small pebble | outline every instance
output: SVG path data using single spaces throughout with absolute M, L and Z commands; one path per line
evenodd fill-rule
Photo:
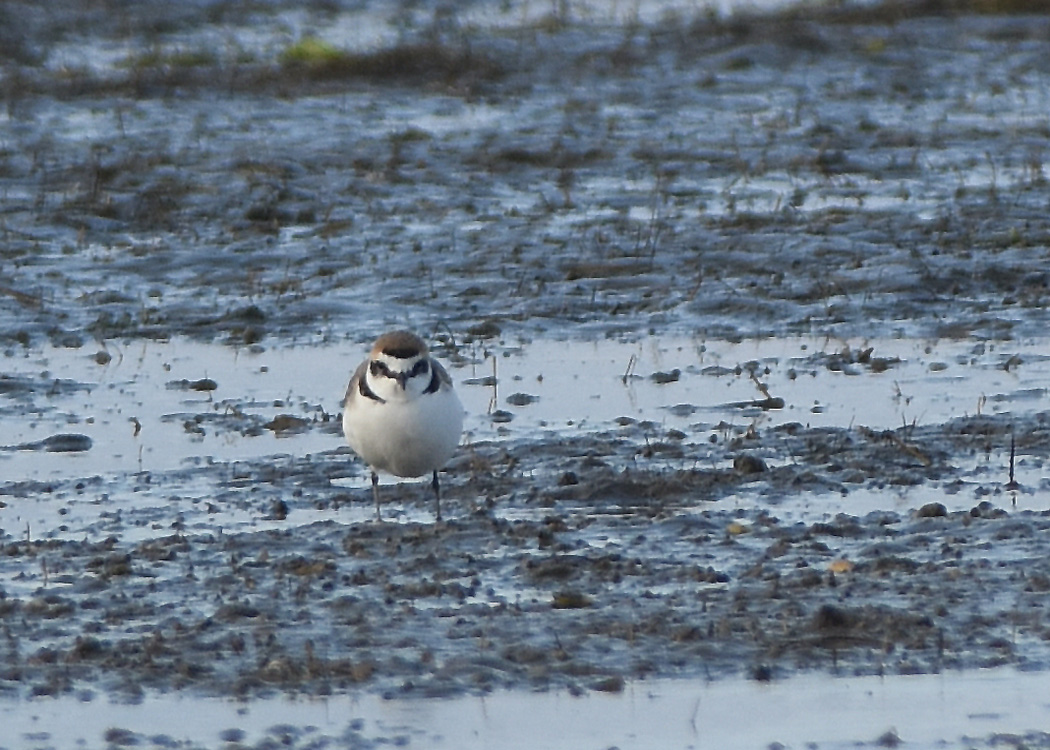
M 70 433 L 64 433 L 51 436 L 41 441 L 41 447 L 47 452 L 81 452 L 89 450 L 93 443 L 90 437 L 82 434 Z
M 270 518 L 274 520 L 284 520 L 287 518 L 289 511 L 289 506 L 284 501 L 279 499 L 273 502 L 271 506 Z
M 733 467 L 736 472 L 743 474 L 753 474 L 765 472 L 768 468 L 765 462 L 760 458 L 752 454 L 745 453 L 735 456 L 733 462 Z
M 919 518 L 946 517 L 948 514 L 947 508 L 940 502 L 932 502 L 924 505 L 917 510 L 916 515 Z
M 680 375 L 680 369 L 676 368 L 667 372 L 654 372 L 650 377 L 656 384 L 665 384 L 679 381 Z
M 507 397 L 506 402 L 513 406 L 527 406 L 539 400 L 539 397 L 530 394 L 522 393 L 515 393 Z
M 194 381 L 189 384 L 189 388 L 196 391 L 207 392 L 213 391 L 217 389 L 217 383 L 213 379 L 207 378 L 203 378 L 198 380 Z

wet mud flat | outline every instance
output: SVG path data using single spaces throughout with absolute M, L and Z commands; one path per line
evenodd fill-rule
M 3 340 L 23 344 L 192 335 L 244 345 L 325 339 L 364 341 L 395 321 L 454 335 L 605 336 L 676 330 L 729 338 L 807 333 L 999 338 L 1041 333 L 1047 326 L 1046 146 L 1047 132 L 1046 14 L 988 14 L 950 3 L 716 18 L 672 8 L 665 18 L 529 14 L 529 6 L 473 4 L 458 15 L 424 3 L 408 15 L 393 7 L 261 5 L 246 15 L 237 3 L 95 6 L 70 0 L 41 9 L 12 3 L 3 10 L 20 43 L 6 46 L 3 166 Z M 345 32 L 357 27 L 378 29 L 367 43 Z
M 394 698 L 483 694 L 503 688 L 619 695 L 636 683 L 670 677 L 785 679 L 797 674 L 895 675 L 1005 666 L 1040 672 L 1048 668 L 1050 418 L 1045 386 L 1024 377 L 1047 330 L 1050 283 L 1045 150 L 1050 134 L 1050 18 L 932 4 L 720 18 L 690 13 L 612 19 L 557 12 L 536 18 L 476 4 L 458 14 L 421 4 L 407 17 L 381 7 L 256 5 L 247 17 L 226 3 L 165 5 L 147 19 L 130 4 L 5 4 L 18 44 L 4 45 L 0 315 L 0 414 L 16 436 L 0 445 L 0 695 L 17 700 L 102 694 L 131 702 L 160 691 L 251 699 L 365 692 Z M 450 518 L 435 524 L 425 485 L 384 485 L 386 523 L 375 523 L 361 470 L 337 435 L 339 390 L 306 393 L 294 375 L 265 401 L 212 363 L 144 381 L 176 395 L 174 406 L 105 374 L 140 351 L 197 339 L 249 357 L 303 346 L 305 361 L 350 370 L 364 342 L 390 325 L 410 325 L 432 338 L 463 390 L 485 386 L 489 366 L 541 340 L 617 342 L 686 336 L 702 352 L 803 335 L 815 341 L 798 371 L 759 359 L 656 367 L 622 374 L 668 390 L 652 412 L 589 420 L 584 406 L 595 372 L 583 372 L 579 403 L 557 413 L 571 431 L 527 420 L 537 382 L 500 378 L 500 398 L 475 410 L 469 438 L 444 478 Z M 884 389 L 903 363 L 867 338 L 1027 352 L 992 365 L 1008 381 L 987 393 L 963 358 L 922 364 L 931 375 L 963 367 L 944 387 L 973 394 L 955 414 L 846 417 L 784 392 L 809 371 L 844 373 Z M 716 398 L 717 409 L 677 399 L 680 384 L 751 382 L 744 400 Z M 15 367 L 56 348 L 83 355 L 100 374 Z M 162 429 L 174 460 L 158 466 L 133 448 Z M 354 47 L 338 34 L 365 18 L 381 31 Z M 103 410 L 94 399 L 104 385 L 127 399 Z M 369 746 L 352 731 L 336 745 Z
M 39 539 L 7 532 L 0 552 L 6 656 L 1 686 L 10 695 L 59 695 L 92 686 L 133 698 L 145 689 L 191 688 L 215 695 L 254 697 L 285 691 L 314 695 L 364 688 L 392 695 L 440 696 L 509 687 L 621 691 L 627 681 L 669 675 L 716 677 L 743 673 L 764 681 L 811 668 L 836 674 L 895 674 L 1005 665 L 1044 670 L 1048 656 L 1050 589 L 1050 514 L 1017 508 L 1018 494 L 1045 496 L 1046 486 L 1005 489 L 1005 478 L 975 475 L 954 462 L 1013 431 L 1024 436 L 1019 452 L 1042 467 L 1050 448 L 1050 414 L 1039 413 L 1023 420 L 975 416 L 906 432 L 803 428 L 797 424 L 704 447 L 656 440 L 643 449 L 623 434 L 517 444 L 476 443 L 452 467 L 448 490 L 449 521 L 434 523 L 426 485 L 387 487 L 389 521 L 375 523 L 364 488 L 349 490 L 339 480 L 356 472 L 344 450 L 312 457 L 205 466 L 166 473 L 3 486 L 5 508 L 30 501 L 67 507 L 74 528 L 60 528 Z M 961 495 L 961 511 L 933 501 L 915 509 L 849 513 L 851 488 L 934 483 L 946 497 Z M 687 453 L 690 462 L 722 468 L 667 468 Z M 235 525 L 230 515 L 239 509 L 247 520 Z M 798 515 L 800 494 L 811 507 Z

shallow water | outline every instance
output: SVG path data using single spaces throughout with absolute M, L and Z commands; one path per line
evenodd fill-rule
M 902 340 L 833 341 L 803 338 L 749 340 L 736 343 L 654 337 L 638 341 L 532 341 L 465 352 L 471 362 L 450 367 L 468 413 L 466 441 L 518 442 L 616 432 L 634 422 L 654 438 L 675 429 L 686 446 L 747 429 L 768 429 L 794 422 L 807 427 L 863 427 L 878 431 L 940 422 L 969 414 L 1006 415 L 1046 409 L 1050 376 L 1050 342 L 1041 339 L 986 343 Z M 267 455 L 309 456 L 344 450 L 338 421 L 340 396 L 356 360 L 351 346 L 234 349 L 225 346 L 180 339 L 107 345 L 108 363 L 99 365 L 94 351 L 53 347 L 32 355 L 8 351 L 6 375 L 34 384 L 34 390 L 16 397 L 4 425 L 7 444 L 0 457 L 7 482 L 101 476 L 118 496 L 122 485 L 144 472 L 162 473 L 200 464 L 243 461 Z M 935 498 L 957 509 L 970 508 L 970 496 L 948 497 L 937 487 L 855 491 L 841 508 L 859 516 L 875 510 L 909 511 Z M 3 527 L 47 535 L 57 527 L 92 521 L 98 505 L 66 506 L 58 516 L 52 503 L 22 502 L 0 509 Z M 835 511 L 824 501 L 802 495 L 778 504 L 784 518 L 810 523 Z M 89 451 L 58 454 L 18 448 L 61 433 L 85 434 L 94 442 Z M 1009 445 L 1003 441 L 972 463 L 971 472 L 1006 473 Z M 1042 462 L 1028 458 L 1016 467 L 1017 480 L 1036 489 L 1043 475 Z M 1014 501 L 1014 508 L 1043 508 L 1044 494 L 1028 492 Z M 338 482 L 363 495 L 367 477 L 360 471 Z M 671 467 L 718 466 L 686 452 Z M 283 414 L 304 420 L 285 431 L 265 427 Z M 784 402 L 782 408 L 763 408 L 763 389 Z M 359 520 L 359 512 L 344 510 L 334 517 L 344 522 Z M 206 391 L 193 390 L 193 382 L 213 380 Z M 237 528 L 236 514 L 226 517 L 227 528 Z M 744 496 L 736 502 L 749 508 L 756 500 Z M 870 348 L 866 362 L 854 361 Z M 59 372 L 63 386 L 53 385 Z
M 632 341 L 605 339 L 592 341 L 532 340 L 518 344 L 494 342 L 465 352 L 468 362 L 449 365 L 468 414 L 467 429 L 470 439 L 525 440 L 544 433 L 569 434 L 613 429 L 625 419 L 644 420 L 661 429 L 679 429 L 697 441 L 732 426 L 773 427 L 794 421 L 808 427 L 866 427 L 876 430 L 937 423 L 966 415 L 1037 411 L 1050 404 L 1050 339 L 1027 339 L 1002 342 L 896 339 L 833 340 L 804 337 L 747 340 L 737 343 L 665 336 Z M 190 459 L 229 461 L 273 453 L 310 454 L 333 449 L 341 444 L 337 422 L 344 385 L 365 349 L 351 344 L 243 349 L 185 339 L 108 343 L 104 350 L 110 361 L 98 365 L 96 350 L 48 347 L 32 353 L 9 349 L 3 361 L 5 375 L 32 384 L 29 407 L 9 402 L 5 431 L 6 449 L 0 455 L 8 480 L 97 472 L 171 470 Z M 16 448 L 62 432 L 86 433 L 95 442 L 90 452 L 59 456 Z M 307 421 L 296 429 L 274 430 L 262 427 L 281 414 Z M 781 408 L 762 408 L 763 389 L 785 402 Z M 214 380 L 214 388 L 195 390 L 195 382 Z M 494 411 L 506 412 L 507 421 L 492 420 Z
M 3 747 L 20 748 L 94 746 L 106 737 L 142 747 L 207 747 L 231 740 L 250 746 L 279 739 L 287 747 L 367 748 L 393 745 L 412 748 L 504 749 L 511 750 L 602 748 L 767 748 L 779 743 L 786 747 L 851 748 L 861 746 L 894 746 L 894 737 L 911 749 L 989 747 L 993 736 L 1029 737 L 1029 747 L 1044 747 L 1047 740 L 1041 733 L 1050 721 L 1050 679 L 1045 673 L 1029 674 L 1003 669 L 922 676 L 870 677 L 794 677 L 780 682 L 655 680 L 628 684 L 622 693 L 574 696 L 560 692 L 539 693 L 497 692 L 486 696 L 431 700 L 385 700 L 367 695 L 294 700 L 266 699 L 246 702 L 148 694 L 133 704 L 107 702 L 98 695 L 37 700 L 22 706 L 0 700 L 0 717 L 4 725 Z

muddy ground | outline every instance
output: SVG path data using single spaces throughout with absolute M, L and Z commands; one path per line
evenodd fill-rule
M 53 695 L 94 684 L 132 698 L 144 688 L 193 688 L 220 695 L 253 696 L 280 690 L 321 694 L 364 687 L 392 694 L 440 695 L 505 687 L 621 690 L 625 681 L 649 676 L 746 674 L 763 681 L 808 668 L 848 674 L 924 672 L 1008 664 L 1043 670 L 1048 662 L 1050 583 L 1045 512 L 1015 511 L 1003 477 L 969 478 L 951 460 L 1002 438 L 1008 430 L 1001 419 L 974 417 L 911 432 L 874 434 L 793 427 L 706 448 L 659 441 L 642 450 L 624 434 L 519 445 L 478 444 L 450 467 L 447 523 L 433 523 L 425 485 L 386 489 L 397 498 L 391 522 L 339 522 L 339 508 L 369 500 L 331 482 L 354 469 L 344 453 L 273 463 L 268 460 L 125 478 L 160 496 L 202 483 L 213 486 L 210 500 L 169 498 L 168 508 L 121 509 L 100 477 L 55 485 L 9 484 L 3 488 L 8 506 L 43 496 L 57 505 L 95 504 L 101 518 L 73 540 L 58 532 L 41 541 L 8 534 L 3 547 L 5 648 L 4 689 L 18 694 Z M 943 504 L 855 515 L 848 513 L 851 489 L 928 483 L 975 498 L 971 510 L 949 512 Z M 1023 453 L 1044 462 L 1050 447 L 1050 419 L 1042 413 L 1017 426 L 1025 434 Z M 781 522 L 777 511 L 802 493 L 832 515 L 815 522 Z M 724 470 L 652 468 L 650 452 L 712 459 Z M 265 530 L 223 532 L 223 516 L 237 507 L 269 521 Z M 422 520 L 397 520 L 397 505 L 416 508 Z M 766 467 L 759 451 L 788 460 L 781 468 Z
M 1050 267 L 1046 151 L 1050 138 L 1050 15 L 980 14 L 930 5 L 720 19 L 693 14 L 611 23 L 562 12 L 522 22 L 509 11 L 488 25 L 424 3 L 402 18 L 392 9 L 315 2 L 305 14 L 280 3 L 10 3 L 0 9 L 19 41 L 4 45 L 0 331 L 7 358 L 27 357 L 53 345 L 105 352 L 108 344 L 187 337 L 268 349 L 344 341 L 351 351 L 389 325 L 412 325 L 432 337 L 451 361 L 526 340 L 685 334 L 717 342 L 785 335 L 827 336 L 827 356 L 843 358 L 837 340 L 869 336 L 995 341 L 1046 336 Z M 872 675 L 1012 664 L 1039 671 L 1050 666 L 1050 514 L 1034 508 L 1049 494 L 1050 419 L 1045 390 L 1017 403 L 1017 411 L 874 431 L 859 426 L 699 427 L 689 434 L 628 418 L 570 438 L 513 431 L 466 445 L 445 474 L 449 520 L 433 523 L 424 486 L 388 487 L 391 522 L 347 521 L 346 511 L 371 499 L 340 481 L 361 473 L 330 420 L 314 418 L 300 428 L 332 435 L 330 452 L 223 463 L 204 456 L 175 471 L 96 473 L 88 467 L 58 480 L 9 475 L 0 484 L 0 692 L 14 697 L 99 691 L 132 698 L 153 687 L 235 696 L 361 690 L 430 696 L 513 687 L 619 691 L 629 679 L 676 675 L 775 679 L 803 670 Z M 0 381 L 4 419 L 37 419 L 56 395 L 92 385 L 56 375 Z M 964 502 L 853 514 L 850 493 L 918 486 Z M 323 31 L 369 13 L 398 39 L 354 50 L 325 39 Z M 21 503 L 55 506 L 50 528 L 14 528 L 10 520 Z M 235 408 L 217 416 L 209 406 L 196 424 L 253 437 Z M 1009 485 L 1010 435 L 1029 479 Z M 894 363 L 860 358 L 845 363 L 867 374 Z M 98 514 L 75 528 L 61 521 L 95 506 Z M 995 454 L 996 471 L 976 471 L 974 458 Z M 56 445 L 99 450 L 61 437 Z

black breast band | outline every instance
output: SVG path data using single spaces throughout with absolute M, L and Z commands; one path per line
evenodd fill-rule
M 432 366 L 432 377 L 427 387 L 424 391 L 425 394 L 430 394 L 438 391 L 441 383 L 439 374 L 436 366 Z
M 368 385 L 365 373 L 362 373 L 362 376 L 359 381 L 359 392 L 363 397 L 371 399 L 380 403 L 385 403 L 385 400 L 379 397 Z

